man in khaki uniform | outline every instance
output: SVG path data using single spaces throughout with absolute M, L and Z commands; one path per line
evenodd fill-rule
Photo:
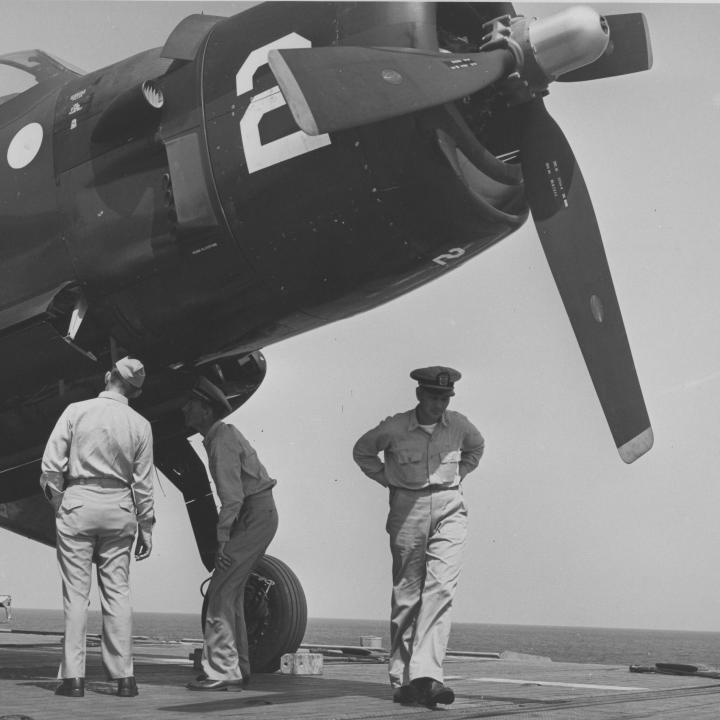
M 451 368 L 435 366 L 412 371 L 409 375 L 419 383 L 416 393 L 418 404 L 414 409 L 388 418 L 362 436 L 354 447 L 353 456 L 361 471 L 390 491 L 390 510 L 386 526 L 390 539 L 393 581 L 391 617 L 391 646 L 389 673 L 395 703 L 418 703 L 430 707 L 454 702 L 454 691 L 444 684 L 442 667 L 451 626 L 450 613 L 462 563 L 467 527 L 467 511 L 461 488 L 463 478 L 477 466 L 484 449 L 484 438 L 465 416 L 446 409 L 461 373 Z M 377 456 L 383 452 L 384 462 Z
M 186 425 L 202 433 L 208 456 L 209 469 L 221 503 L 217 528 L 218 545 L 215 570 L 207 591 L 208 600 L 202 658 L 203 674 L 187 685 L 188 689 L 203 691 L 239 690 L 249 682 L 251 669 L 249 659 L 247 630 L 243 610 L 244 587 L 251 571 L 265 552 L 277 530 L 278 518 L 272 492 L 276 481 L 270 477 L 250 444 L 234 425 L 222 422 L 221 418 L 231 412 L 231 407 L 219 388 L 203 378 L 196 386 L 191 397 L 183 407 Z
M 56 512 L 57 555 L 62 581 L 65 627 L 63 654 L 56 695 L 83 697 L 86 655 L 85 638 L 93 559 L 97 562 L 97 577 L 100 594 L 103 624 L 101 648 L 103 665 L 109 677 L 117 681 L 117 694 L 127 698 L 138 694 L 133 667 L 131 631 L 132 615 L 129 590 L 129 567 L 132 544 L 137 531 L 136 560 L 148 558 L 152 549 L 153 503 L 153 441 L 150 423 L 128 406 L 128 399 L 139 396 L 145 377 L 144 367 L 138 360 L 125 357 L 105 375 L 106 388 L 97 398 L 68 405 L 50 435 L 42 460 L 41 487 Z

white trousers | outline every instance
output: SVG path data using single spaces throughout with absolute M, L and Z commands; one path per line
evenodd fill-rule
M 207 591 L 208 599 L 202 659 L 202 668 L 209 678 L 230 681 L 250 676 L 251 670 L 249 658 L 247 631 L 244 614 L 244 591 L 247 580 L 252 570 L 264 553 L 274 536 L 278 526 L 278 516 L 271 491 L 265 491 L 245 498 L 241 511 L 232 529 L 230 539 L 225 547 L 225 553 L 233 559 L 228 569 L 214 571 Z
M 390 510 L 387 522 L 392 558 L 393 586 L 391 608 L 391 643 L 389 665 L 389 676 L 392 687 L 407 685 L 413 678 L 428 677 L 443 682 L 442 667 L 451 627 L 451 608 L 462 564 L 467 532 L 467 509 L 460 489 L 426 490 L 412 491 L 399 488 L 390 488 Z
M 132 639 L 132 623 L 129 586 L 129 566 L 131 549 L 137 526 L 134 503 L 129 487 L 104 487 L 98 484 L 78 484 L 67 487 L 56 517 L 57 556 L 61 574 L 65 623 L 63 653 L 59 678 L 85 677 L 87 612 L 91 587 L 93 558 L 97 563 L 97 578 L 102 610 L 102 631 L 101 650 L 103 664 L 109 679 L 133 676 Z

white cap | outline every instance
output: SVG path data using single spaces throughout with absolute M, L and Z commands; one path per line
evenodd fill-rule
M 144 383 L 146 375 L 143 364 L 139 360 L 125 357 L 115 362 L 115 368 L 126 383 L 136 389 L 140 389 Z

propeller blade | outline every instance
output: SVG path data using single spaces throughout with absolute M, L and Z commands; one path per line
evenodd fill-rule
M 306 134 L 315 135 L 361 126 L 444 104 L 474 93 L 505 77 L 513 71 L 515 63 L 512 53 L 505 49 L 469 54 L 431 53 L 409 49 L 381 49 L 362 47 L 320 47 L 316 48 L 272 50 L 268 53 L 269 64 L 297 124 Z
M 526 194 L 541 242 L 621 458 L 628 464 L 652 448 L 653 436 L 591 200 L 576 159 L 562 131 L 549 114 L 541 100 L 537 99 L 519 108 L 521 128 L 520 151 Z
M 559 76 L 557 80 L 563 82 L 583 81 L 635 73 L 651 69 L 653 60 L 650 37 L 646 19 L 643 13 L 629 13 L 604 16 L 609 28 L 609 42 L 606 50 L 597 60 L 585 66 Z

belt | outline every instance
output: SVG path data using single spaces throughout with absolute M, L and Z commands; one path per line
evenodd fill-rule
M 425 486 L 417 488 L 408 488 L 400 486 L 395 486 L 393 485 L 389 486 L 391 490 L 406 490 L 412 492 L 421 492 L 426 491 L 431 493 L 446 490 L 460 490 L 460 485 L 451 486 L 436 484 L 430 484 Z
M 92 478 L 69 479 L 66 483 L 66 488 L 71 486 L 80 485 L 97 486 L 107 488 L 125 488 L 129 489 L 130 486 L 126 482 L 116 478 L 102 477 Z
M 271 494 L 273 489 L 272 487 L 268 487 L 255 493 L 248 495 L 245 496 L 245 500 L 246 500 L 262 496 L 267 494 Z

